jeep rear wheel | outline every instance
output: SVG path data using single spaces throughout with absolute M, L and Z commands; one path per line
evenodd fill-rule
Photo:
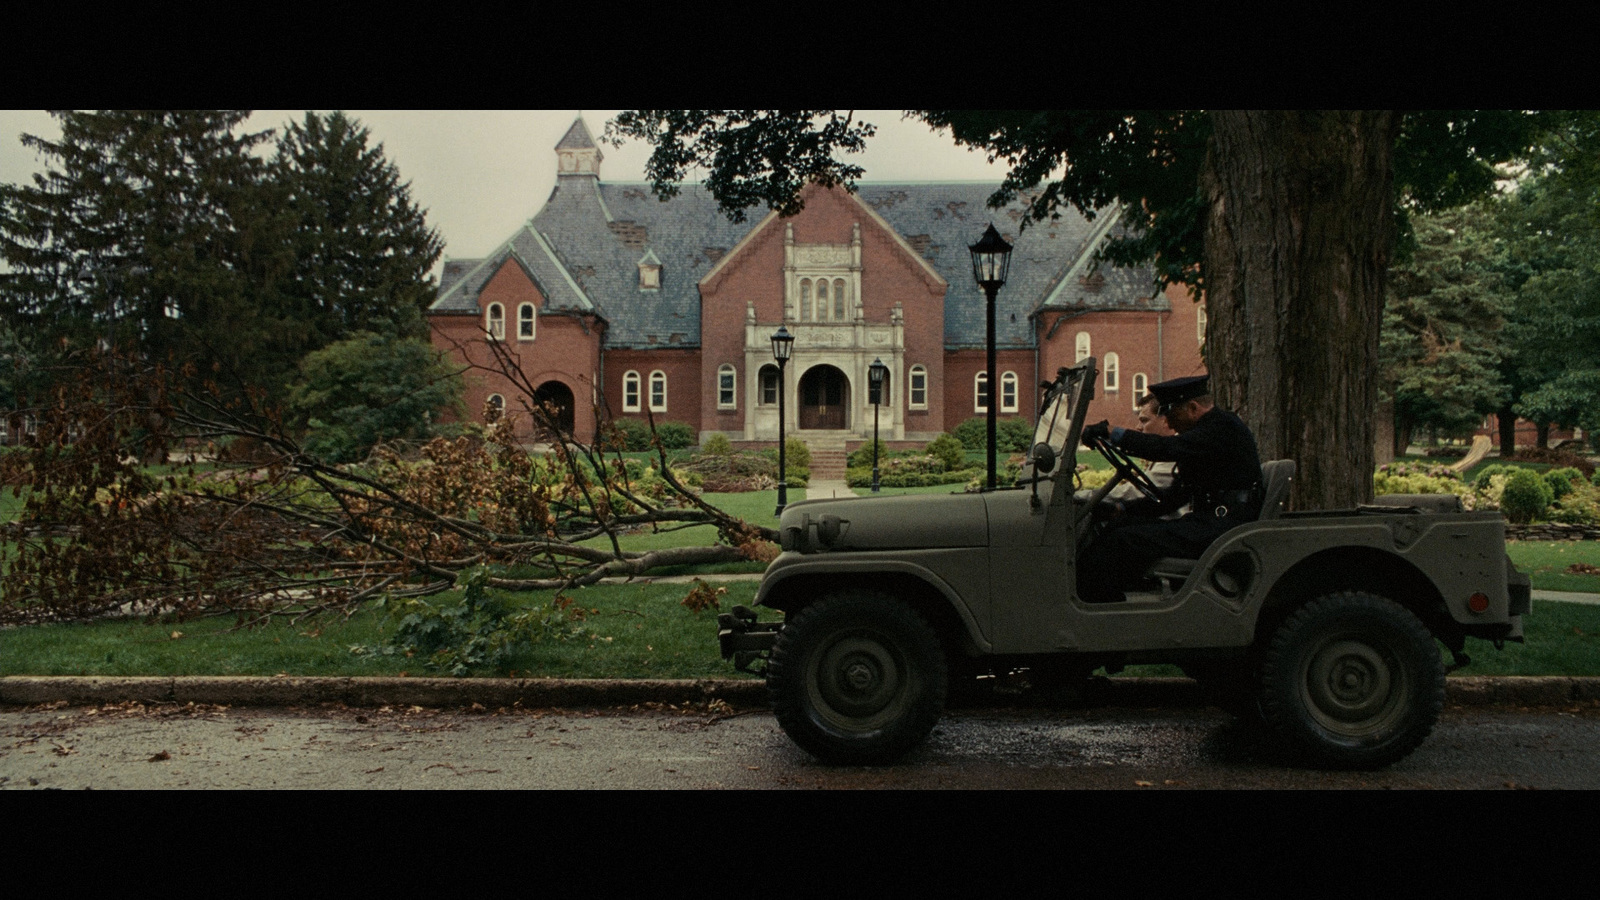
M 1288 618 L 1273 637 L 1262 670 L 1261 714 L 1270 728 L 1316 764 L 1337 768 L 1380 768 L 1410 754 L 1430 734 L 1444 703 L 1444 669 L 1435 640 L 1415 615 L 1391 600 L 1367 593 L 1349 592 L 1324 596 L 1305 605 Z
M 925 620 L 903 602 L 875 591 L 838 592 L 805 608 L 786 623 L 774 647 L 766 677 L 779 725 L 802 748 L 826 763 L 875 764 L 891 762 L 925 739 L 942 713 L 947 682 L 946 661 L 937 636 Z

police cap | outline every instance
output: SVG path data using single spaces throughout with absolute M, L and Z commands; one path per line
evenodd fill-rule
M 1186 401 L 1209 394 L 1209 375 L 1201 375 L 1173 379 L 1153 385 L 1150 390 L 1157 400 L 1163 415 L 1173 408 Z

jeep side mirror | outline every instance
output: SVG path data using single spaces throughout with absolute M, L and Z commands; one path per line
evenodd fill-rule
M 1036 475 L 1048 474 L 1054 470 L 1057 461 L 1054 447 L 1046 442 L 1041 442 L 1034 445 L 1031 452 L 1034 464 L 1034 470 Z

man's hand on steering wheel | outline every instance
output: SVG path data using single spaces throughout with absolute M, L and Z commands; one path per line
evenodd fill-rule
M 1123 479 L 1129 482 L 1144 496 L 1155 502 L 1161 502 L 1163 498 L 1159 489 L 1146 472 L 1116 445 L 1125 429 L 1110 427 L 1108 421 L 1104 421 L 1087 426 L 1082 430 L 1082 443 L 1101 453 Z

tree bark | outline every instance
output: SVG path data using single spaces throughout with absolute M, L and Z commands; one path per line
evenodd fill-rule
M 1263 460 L 1286 458 L 1297 462 L 1292 508 L 1346 508 L 1371 499 L 1378 380 L 1377 355 L 1387 270 L 1394 241 L 1392 156 L 1401 117 L 1394 111 L 1218 111 L 1201 185 L 1209 203 L 1205 255 L 1205 292 L 1208 306 L 1207 363 L 1218 405 L 1236 411 L 1255 432 Z
M 1516 449 L 1516 415 L 1508 402 L 1496 413 L 1499 438 L 1500 455 L 1507 459 L 1514 454 Z

